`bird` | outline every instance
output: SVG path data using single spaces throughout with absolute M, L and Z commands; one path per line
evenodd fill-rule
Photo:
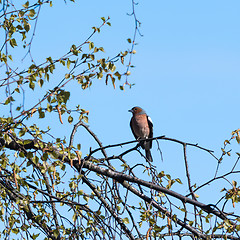
M 134 136 L 137 140 L 142 140 L 150 138 L 154 137 L 153 136 L 153 123 L 151 119 L 141 107 L 136 106 L 129 110 L 128 111 L 132 113 L 132 119 L 131 117 L 130 125 L 132 132 Z M 146 159 L 150 162 L 152 162 L 153 161 L 150 149 L 152 148 L 152 140 L 148 140 L 150 141 L 140 141 L 140 144 L 143 149 L 145 149 L 145 153 Z

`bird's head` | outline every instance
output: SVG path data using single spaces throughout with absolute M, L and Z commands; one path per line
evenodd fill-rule
M 136 107 L 131 108 L 133 109 L 127 110 L 130 112 L 134 115 L 137 114 L 146 114 L 146 112 L 140 107 L 136 106 Z

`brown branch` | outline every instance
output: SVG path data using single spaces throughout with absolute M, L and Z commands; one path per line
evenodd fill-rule
M 168 233 L 160 234 L 160 233 L 156 236 L 160 238 L 158 239 L 165 239 L 165 237 L 167 237 L 178 236 L 180 240 L 181 239 L 185 237 L 191 237 L 193 240 L 196 239 L 194 235 L 195 234 L 187 233 L 180 233 L 179 231 L 171 233 L 170 234 Z M 211 238 L 208 239 L 222 239 L 220 240 L 224 239 L 239 240 L 239 238 L 237 237 L 232 236 L 224 234 L 211 234 Z M 141 239 L 137 239 L 135 240 L 139 240 Z M 144 235 L 143 237 L 145 237 Z
M 93 133 L 87 125 L 82 122 L 81 121 L 81 125 L 87 130 L 89 134 L 93 137 L 100 147 L 101 148 L 102 148 L 101 150 L 104 157 L 107 158 L 107 154 L 105 150 L 102 145 L 102 144 L 96 135 L 96 134 Z
M 165 137 L 164 137 L 160 139 L 170 141 L 178 143 L 182 145 L 187 145 L 195 147 L 208 152 L 209 153 L 217 160 L 219 159 L 217 158 L 213 155 L 213 153 L 215 151 L 199 146 L 198 144 L 194 144 L 181 141 L 176 139 Z
M 105 229 L 104 225 L 111 230 L 109 226 L 105 223 L 101 217 L 93 211 L 85 204 L 81 204 L 77 202 L 73 201 L 68 198 L 67 199 L 68 195 L 62 196 L 64 197 L 58 197 L 51 194 L 41 189 L 40 189 L 33 185 L 28 182 L 26 182 L 26 183 L 29 188 L 41 193 L 44 195 L 42 196 L 49 197 L 50 200 L 41 201 L 39 200 L 30 200 L 29 203 L 47 203 L 53 205 L 55 205 L 55 203 L 62 203 L 67 205 L 73 209 L 74 211 L 78 211 L 78 212 L 81 216 L 87 220 L 87 218 L 78 210 L 82 210 L 86 212 L 87 213 L 92 213 L 97 221 L 99 225 Z M 28 198 L 22 194 L 16 189 L 14 191 L 24 199 Z M 1 166 L 1 170 L 2 170 L 7 173 L 7 174 L 12 175 L 12 173 L 6 169 L 2 167 Z M 17 199 L 16 197 L 14 201 L 18 200 Z M 1 177 L 4 177 L 2 174 Z M 31 207 L 28 204 L 29 208 Z M 76 210 L 76 206 L 78 206 L 77 208 Z
M 94 184 L 92 184 L 84 175 L 82 178 L 83 182 L 89 186 L 92 190 L 94 193 L 103 204 L 108 210 L 114 218 L 118 223 L 123 231 L 127 234 L 130 239 L 134 240 L 135 238 L 132 234 L 131 232 L 126 226 L 123 222 L 122 220 L 117 214 L 114 209 L 112 209 L 110 205 L 107 202 L 101 195 L 97 189 Z
M 126 188 L 131 191 L 131 192 L 139 197 L 153 206 L 161 212 L 165 214 L 171 219 L 179 225 L 183 227 L 193 233 L 195 236 L 200 237 L 203 239 L 207 239 L 207 236 L 198 232 L 197 230 L 189 225 L 185 222 L 182 221 L 176 217 L 174 217 L 172 216 L 174 215 L 167 211 L 167 209 L 161 206 L 161 205 L 154 201 L 150 198 L 140 192 L 132 186 L 126 181 L 122 181 L 121 184 Z
M 212 179 L 206 182 L 200 186 L 198 187 L 194 190 L 195 192 L 202 188 L 203 187 L 207 185 L 216 180 L 221 179 L 222 179 L 227 176 L 231 174 L 233 174 L 240 173 L 240 171 L 233 171 L 229 172 L 220 176 L 216 177 L 215 177 Z M 190 193 L 185 196 L 187 197 L 192 193 Z
M 138 178 L 120 172 L 109 170 L 111 169 L 106 169 L 96 165 L 88 161 L 83 162 L 83 167 L 95 172 L 112 178 L 120 182 L 120 183 L 124 180 L 134 183 L 136 183 L 149 188 L 149 189 L 153 189 L 157 191 L 162 192 L 178 199 L 182 201 L 183 202 L 199 207 L 208 213 L 211 213 L 224 220 L 228 219 L 224 216 L 226 215 L 221 212 L 215 210 L 211 207 L 210 206 L 186 197 L 178 193 L 168 189 L 152 183 L 153 182 L 148 182 Z M 74 166 L 78 169 L 79 168 L 78 161 L 79 160 L 75 160 L 74 162 Z M 63 161 L 69 162 L 69 161 L 66 156 Z
M 111 145 L 103 146 L 94 133 L 88 128 L 88 126 L 81 122 L 80 122 L 75 125 L 70 138 L 70 142 L 71 144 L 73 140 L 71 140 L 76 132 L 76 129 L 81 125 L 85 127 L 98 143 L 101 147 L 98 148 L 90 152 L 89 156 L 88 158 L 97 152 L 109 148 L 117 147 L 133 143 L 139 142 L 139 140 L 134 140 Z M 146 141 L 156 140 L 158 139 L 170 141 L 178 143 L 184 146 L 185 145 L 192 146 L 200 149 L 206 151 L 216 158 L 212 153 L 213 153 L 213 150 L 210 150 L 202 147 L 197 144 L 194 144 L 181 141 L 176 139 L 165 137 L 165 135 L 162 135 L 162 136 L 150 138 L 145 140 Z M 3 138 L 0 138 L 0 144 L 5 146 L 13 150 L 18 150 L 20 149 L 14 146 L 17 144 L 13 143 L 9 143 L 7 144 Z M 25 149 L 31 149 L 31 146 L 35 145 L 30 141 L 34 141 L 32 140 L 27 140 L 29 143 L 25 145 L 24 144 Z M 12 147 L 9 146 L 11 145 Z
M 226 217 L 224 214 L 213 209 L 207 205 L 186 197 L 173 191 L 157 185 L 129 175 L 108 169 L 103 168 L 96 165 L 88 161 L 83 161 L 79 166 L 79 160 L 74 158 L 73 162 L 74 166 L 78 171 L 81 164 L 84 168 L 85 168 L 112 178 L 120 182 L 124 180 L 140 184 L 149 188 L 152 189 L 165 193 L 178 199 L 182 201 L 193 205 L 199 207 L 205 211 L 209 213 L 212 213 L 225 221 Z M 58 148 L 53 147 L 47 152 L 54 152 L 57 156 L 59 160 L 62 160 L 70 164 L 70 160 L 67 156 L 66 154 L 61 154 Z M 19 145 L 21 146 L 23 145 L 17 144 L 14 141 L 6 145 L 5 143 L 6 148 L 9 144 L 11 147 L 11 149 L 18 150 L 20 149 Z M 25 149 L 30 148 L 38 149 L 38 148 L 34 146 L 34 142 L 32 140 L 32 142 L 22 146 L 25 148 Z M 46 142 L 41 144 L 47 146 Z M 129 142 L 125 142 L 127 143 L 121 143 L 124 144 L 129 144 Z M 116 144 L 117 146 L 122 145 L 120 144 Z M 3 138 L 2 141 L 6 142 Z M 0 143 L 1 143 L 1 137 L 0 139 Z M 108 145 L 111 146 L 115 146 L 113 145 Z M 134 142 L 136 141 L 132 141 L 130 142 Z
M 25 213 L 28 219 L 37 224 L 37 226 L 43 230 L 47 236 L 49 238 L 53 240 L 59 240 L 60 238 L 58 237 L 56 238 L 53 233 L 52 229 L 46 225 L 46 222 L 42 219 L 41 219 L 34 214 L 29 205 L 22 203 L 27 200 L 26 199 L 23 195 L 13 188 L 10 182 L 0 180 L 0 185 L 5 189 L 8 196 L 11 200 L 15 202 L 20 199 L 21 200 L 25 200 L 21 203 L 21 201 L 18 204 L 20 207 Z
M 188 183 L 189 190 L 191 194 L 193 199 L 196 201 L 197 201 L 197 200 L 193 191 L 192 188 L 191 184 L 189 171 L 188 166 L 187 157 L 186 148 L 186 144 L 184 144 L 183 147 L 184 157 L 186 172 Z
M 89 157 L 98 151 L 101 151 L 99 150 L 110 148 L 117 147 L 129 144 L 138 142 L 139 144 L 139 140 L 131 140 L 133 141 L 129 141 L 116 144 L 109 145 L 98 148 L 92 151 L 91 152 Z M 165 138 L 164 134 L 163 136 L 156 137 L 147 139 L 144 141 L 147 141 L 159 139 L 163 139 Z
M 58 231 L 59 234 L 60 232 L 60 228 L 59 223 L 57 218 L 57 214 L 55 202 L 54 204 L 53 199 L 54 198 L 50 197 L 50 201 L 52 202 L 50 202 L 52 209 L 53 217 L 56 227 L 56 228 Z M 52 195 L 52 187 L 50 185 L 49 181 L 47 177 L 46 172 L 42 171 L 40 171 L 42 175 L 45 182 L 46 187 L 49 194 L 50 195 Z M 38 168 L 40 167 L 38 166 L 37 166 Z M 59 237 L 60 239 L 60 236 Z
M 119 172 L 109 169 L 104 168 L 96 165 L 89 161 L 84 161 L 82 160 L 80 166 L 77 158 L 73 160 L 73 165 L 78 171 L 82 167 L 99 174 L 104 176 L 109 177 L 117 181 L 122 184 L 125 181 L 135 183 L 157 191 L 164 193 L 182 201 L 182 202 L 187 203 L 200 208 L 204 211 L 208 213 L 212 213 L 213 214 L 221 219 L 226 220 L 234 226 L 234 224 L 226 216 L 226 214 L 218 210 L 215 210 L 212 206 L 214 205 L 207 205 L 190 198 L 184 196 L 178 193 L 160 186 L 151 182 L 148 182 L 138 178 Z M 51 149 L 44 150 L 52 153 L 60 160 L 70 164 L 70 160 L 66 154 L 61 154 L 59 149 L 55 147 L 51 147 Z M 122 225 L 121 221 L 113 210 L 114 209 L 108 208 L 110 207 L 105 201 L 106 207 L 115 218 L 127 234 L 129 230 L 124 229 L 124 225 Z M 85 183 L 89 184 L 92 190 L 96 189 L 91 183 L 86 180 L 85 179 Z M 100 197 L 101 201 L 106 200 L 100 195 L 99 195 L 98 191 L 95 191 L 95 194 Z M 182 224 L 179 219 L 179 224 L 184 227 L 186 223 L 182 222 Z M 147 202 L 148 202 L 153 199 L 147 197 Z M 19 144 L 15 146 L 19 150 Z M 33 147 L 33 144 L 29 145 Z M 123 144 L 128 144 L 128 142 Z M 205 151 L 210 151 L 209 149 Z M 95 160 L 91 158 L 90 160 Z M 42 143 L 43 145 L 46 143 Z M 196 147 L 196 145 L 192 145 Z M 24 147 L 25 149 L 25 144 Z M 41 150 L 43 149 L 38 149 Z

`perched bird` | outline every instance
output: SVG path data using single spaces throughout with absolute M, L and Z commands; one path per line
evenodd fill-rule
M 130 122 L 130 126 L 133 134 L 135 138 L 140 140 L 145 139 L 152 138 L 153 136 L 153 124 L 151 119 L 142 108 L 138 107 L 134 107 L 128 112 L 131 112 L 133 115 Z M 140 141 L 141 147 L 146 150 L 145 151 L 146 156 L 147 160 L 151 162 L 153 161 L 150 150 L 152 147 L 152 140 L 149 141 Z

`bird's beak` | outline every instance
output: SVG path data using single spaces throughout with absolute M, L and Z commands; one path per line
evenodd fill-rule
M 130 112 L 132 113 L 134 111 L 131 109 L 127 111 Z

